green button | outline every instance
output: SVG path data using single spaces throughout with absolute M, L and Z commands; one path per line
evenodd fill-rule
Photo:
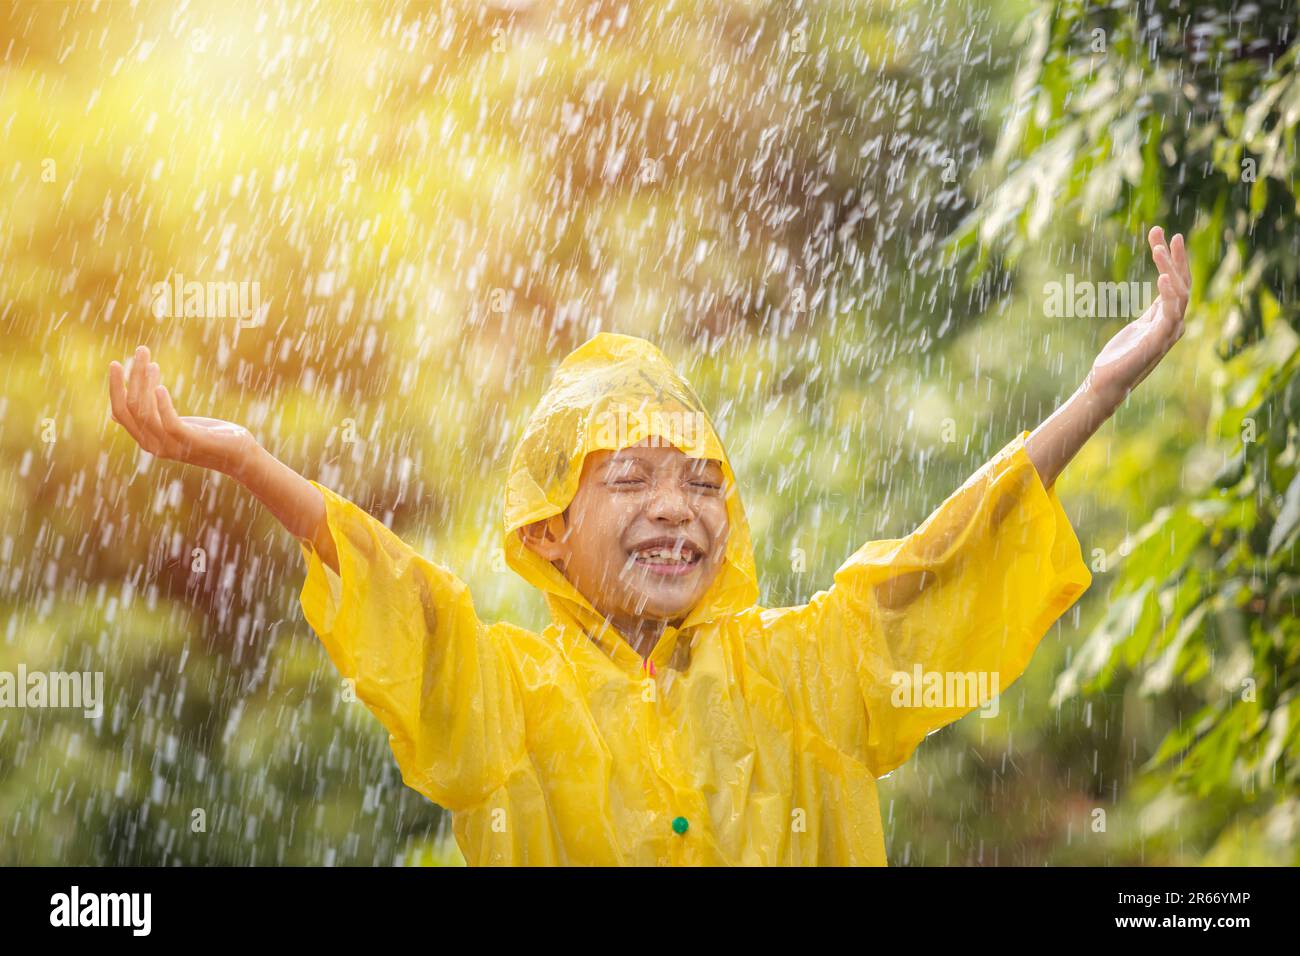
M 688 829 L 689 825 L 688 820 L 684 817 L 679 816 L 672 821 L 672 829 L 679 835 L 684 835 Z

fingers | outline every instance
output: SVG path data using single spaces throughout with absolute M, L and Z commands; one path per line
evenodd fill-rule
M 1156 286 L 1160 291 L 1162 310 L 1165 316 L 1178 315 L 1179 299 L 1178 291 L 1174 286 L 1174 278 L 1167 273 L 1156 280 Z
M 1166 315 L 1171 314 L 1181 316 L 1185 300 L 1183 291 L 1179 282 L 1173 275 L 1165 273 L 1158 278 L 1157 285 L 1161 295 L 1162 303 L 1165 307 Z
M 161 443 L 165 443 L 168 437 L 163 427 L 158 410 L 155 390 L 160 384 L 161 374 L 158 364 L 150 361 L 145 371 L 145 382 L 140 394 L 140 404 L 135 413 L 136 420 Z
M 1183 280 L 1186 288 L 1190 291 L 1192 284 L 1192 276 L 1184 238 L 1181 234 L 1177 234 L 1172 241 L 1171 246 L 1174 261 Z
M 1170 280 L 1172 287 L 1177 295 L 1185 300 L 1188 294 L 1188 289 L 1179 271 L 1175 266 L 1169 248 L 1162 245 L 1156 252 L 1153 257 L 1162 277 Z
M 133 355 L 127 393 L 127 407 L 138 422 L 138 412 L 140 405 L 140 398 L 146 379 L 146 368 L 150 360 L 148 349 L 143 346 L 139 346 Z
M 1177 260 L 1173 250 L 1165 243 L 1163 229 L 1157 225 L 1148 232 L 1148 241 L 1151 246 L 1153 260 L 1159 271 L 1158 287 L 1161 293 L 1163 316 L 1180 327 L 1189 300 L 1190 292 L 1190 270 L 1188 266 L 1184 240 L 1181 234 L 1174 236 L 1174 246 L 1177 251 Z
M 122 425 L 125 414 L 125 397 L 124 374 L 122 366 L 116 361 L 110 361 L 108 377 L 111 415 L 114 421 Z
M 1164 245 L 1164 232 L 1162 227 L 1158 226 L 1152 226 L 1148 233 L 1148 242 L 1154 256 L 1158 249 Z
M 173 406 L 169 393 L 165 386 L 159 385 L 155 390 L 157 406 L 163 430 L 174 440 L 182 442 L 185 438 L 185 427 Z
M 1162 275 L 1172 275 L 1174 271 L 1174 267 L 1171 254 L 1167 246 L 1160 244 L 1153 249 L 1153 261 Z
M 1163 273 L 1157 281 L 1161 304 L 1161 324 L 1171 343 L 1181 337 L 1183 330 L 1183 319 L 1187 302 L 1186 295 L 1172 275 Z
M 128 401 L 128 388 L 123 367 L 118 362 L 111 362 L 109 371 L 110 383 L 110 398 L 114 420 L 124 427 L 135 441 L 148 451 L 152 442 L 136 421 L 129 408 Z
M 123 367 L 117 362 L 110 363 L 110 397 L 114 419 L 126 429 L 143 449 L 154 455 L 164 455 L 173 441 L 161 418 L 156 391 L 160 386 L 161 371 L 157 363 L 150 361 L 148 349 L 141 345 L 134 354 L 129 379 L 125 379 Z
M 1148 238 L 1152 250 L 1153 260 L 1161 273 L 1169 273 L 1177 280 L 1186 294 L 1190 292 L 1192 278 L 1186 250 L 1185 240 L 1181 233 L 1175 235 L 1171 243 L 1165 243 L 1163 228 L 1156 226 L 1149 231 Z
M 1175 287 L 1185 286 L 1181 271 L 1175 265 L 1170 247 L 1164 242 L 1163 231 L 1158 227 L 1153 227 L 1149 236 L 1151 243 L 1153 260 L 1160 273 L 1170 275 L 1175 281 Z M 1181 237 L 1175 237 L 1176 241 Z

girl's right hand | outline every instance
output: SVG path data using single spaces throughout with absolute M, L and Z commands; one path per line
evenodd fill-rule
M 153 455 L 218 471 L 238 478 L 251 460 L 257 445 L 251 433 L 243 426 L 215 419 L 177 415 L 166 388 L 160 385 L 160 367 L 151 361 L 148 349 L 141 345 L 136 351 L 129 381 L 122 365 L 113 360 L 109 368 L 109 386 L 113 420 L 123 426 L 143 449 Z

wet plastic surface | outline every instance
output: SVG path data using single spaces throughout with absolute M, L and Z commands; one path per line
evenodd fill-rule
M 455 837 L 469 864 L 885 865 L 885 847 L 874 779 L 901 765 L 925 736 L 982 704 L 952 697 L 953 679 L 973 675 L 996 693 L 1020 675 L 1043 634 L 1092 582 L 1076 536 L 1053 490 L 1044 488 L 1024 448 L 1025 431 L 1007 443 L 908 537 L 866 543 L 839 568 L 830 587 L 802 606 L 759 608 L 751 537 L 730 463 L 695 395 L 654 346 L 635 338 L 602 333 L 567 357 L 528 425 L 512 460 L 505 501 L 503 544 L 509 565 L 545 593 L 554 622 L 540 634 L 479 620 L 467 588 L 451 571 L 417 554 L 374 517 L 320 484 L 341 565 L 338 576 L 304 543 L 308 571 L 301 597 L 304 613 L 342 675 L 354 679 L 358 697 L 386 726 L 405 783 L 453 812 Z M 563 511 L 575 493 L 586 454 L 652 437 L 671 440 L 690 456 L 718 459 L 729 484 L 727 560 L 714 583 L 677 629 L 670 626 L 645 662 L 553 566 L 523 546 L 514 529 Z M 933 696 L 932 674 L 947 690 Z

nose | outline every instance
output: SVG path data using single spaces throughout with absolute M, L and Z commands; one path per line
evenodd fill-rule
M 691 520 L 693 514 L 685 493 L 676 480 L 663 482 L 657 487 L 647 510 L 648 515 L 652 520 L 675 524 L 684 524 Z

